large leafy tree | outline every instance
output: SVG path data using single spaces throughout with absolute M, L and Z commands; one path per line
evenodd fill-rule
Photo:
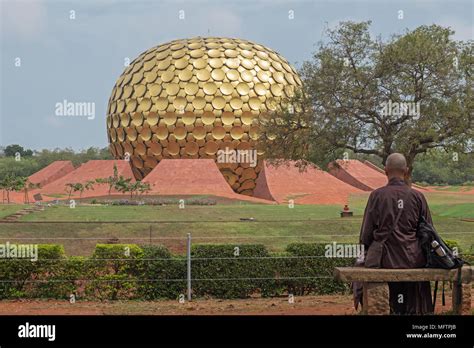
M 473 93 L 474 47 L 472 42 L 459 42 L 452 39 L 453 32 L 449 29 L 434 25 L 421 27 L 385 41 L 379 38 L 372 38 L 369 32 L 370 22 L 355 23 L 343 22 L 338 27 L 327 31 L 328 40 L 320 45 L 312 60 L 304 63 L 301 70 L 304 86 L 292 99 L 285 102 L 292 107 L 285 107 L 263 121 L 263 132 L 268 135 L 261 141 L 268 157 L 277 158 L 310 160 L 321 165 L 339 157 L 344 152 L 379 156 L 384 164 L 388 155 L 393 152 L 405 153 L 411 171 L 416 156 L 432 148 L 444 147 L 453 151 L 470 151 L 468 142 L 472 139 L 474 102 Z

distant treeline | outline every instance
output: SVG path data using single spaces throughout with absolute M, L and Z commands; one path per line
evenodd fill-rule
M 113 159 L 107 147 L 103 148 L 93 147 L 84 150 L 76 151 L 70 148 L 49 150 L 45 149 L 37 151 L 26 149 L 19 145 L 10 145 L 0 149 L 0 181 L 7 175 L 11 173 L 20 176 L 28 176 L 38 171 L 55 161 L 62 160 L 70 160 L 75 167 L 90 160 Z
M 90 160 L 105 159 L 113 159 L 107 147 L 103 148 L 93 147 L 84 150 L 76 151 L 70 148 L 49 150 L 45 149 L 39 151 L 26 149 L 19 145 L 10 145 L 0 149 L 0 181 L 9 173 L 21 176 L 28 176 L 47 166 L 51 163 L 58 160 L 71 160 L 75 167 Z M 413 181 L 418 183 L 430 185 L 453 185 L 474 184 L 474 154 L 453 153 L 449 153 L 441 149 L 433 149 L 425 153 L 417 156 L 413 172 Z M 382 167 L 380 158 L 372 155 L 350 155 L 351 158 L 363 160 L 368 160 Z

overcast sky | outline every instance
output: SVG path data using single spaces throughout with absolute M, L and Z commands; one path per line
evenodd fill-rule
M 320 1 L 269 1 L 250 0 L 228 1 L 148 1 L 90 0 L 70 1 L 48 0 L 24 1 L 0 0 L 1 85 L 0 90 L 0 146 L 16 143 L 32 149 L 67 147 L 77 149 L 107 145 L 105 114 L 108 100 L 111 90 L 124 68 L 124 60 L 127 56 L 132 60 L 142 52 L 154 46 L 174 39 L 201 36 L 226 36 L 247 39 L 274 49 L 285 57 L 298 68 L 303 61 L 310 59 L 316 43 L 324 38 L 324 29 L 346 20 L 361 21 L 372 20 L 371 33 L 385 37 L 426 24 L 449 26 L 456 31 L 455 38 L 459 40 L 473 39 L 473 0 L 430 1 L 426 0 Z M 84 117 L 55 117 L 55 104 L 64 100 L 75 102 L 95 102 L 95 120 Z M 184 10 L 185 20 L 179 19 L 179 10 Z M 71 10 L 75 12 L 75 19 L 70 19 Z M 399 10 L 403 10 L 403 19 L 399 19 Z M 293 11 L 294 19 L 289 19 L 289 11 Z

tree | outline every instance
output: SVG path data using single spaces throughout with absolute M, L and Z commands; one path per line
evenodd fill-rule
M 13 144 L 5 147 L 4 152 L 4 153 L 6 157 L 15 157 L 17 153 L 22 157 L 32 156 L 33 155 L 33 151 L 28 149 L 25 149 L 21 146 L 17 144 Z
M 329 42 L 321 43 L 311 62 L 304 62 L 301 72 L 304 87 L 283 104 L 292 106 L 282 108 L 262 121 L 262 130 L 266 135 L 261 142 L 268 157 L 310 160 L 319 164 L 328 162 L 341 156 L 344 151 L 381 156 L 383 164 L 390 153 L 401 152 L 406 156 L 411 174 L 415 157 L 429 149 L 440 147 L 461 152 L 470 151 L 469 142 L 473 134 L 474 103 L 473 92 L 474 46 L 472 42 L 457 42 L 451 39 L 452 30 L 435 25 L 420 27 L 403 35 L 394 36 L 385 43 L 380 39 L 372 39 L 369 33 L 370 22 L 357 23 L 343 22 L 336 29 L 328 30 Z
M 114 162 L 113 171 L 113 175 L 105 178 L 100 178 L 96 179 L 96 182 L 99 183 L 107 184 L 108 186 L 108 194 L 110 195 L 113 188 L 115 187 L 119 180 L 118 171 L 116 164 Z
M 25 185 L 29 178 L 25 177 L 17 176 L 13 174 L 7 174 L 0 182 L 0 188 L 4 194 L 5 193 L 6 193 L 7 203 L 10 203 L 10 192 L 14 191 L 18 192 L 24 189 Z M 4 197 L 2 197 L 2 201 L 4 201 Z

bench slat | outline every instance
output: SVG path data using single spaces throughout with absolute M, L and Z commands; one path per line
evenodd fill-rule
M 444 281 L 452 281 L 456 279 L 457 270 L 435 269 L 422 268 L 420 269 L 378 269 L 358 267 L 336 267 L 334 271 L 334 277 L 339 280 L 351 282 L 357 281 L 360 282 L 393 282 L 416 281 Z M 463 277 L 463 282 L 470 281 L 470 276 L 467 280 L 464 275 L 471 272 L 465 272 L 464 269 L 469 267 L 463 267 Z

